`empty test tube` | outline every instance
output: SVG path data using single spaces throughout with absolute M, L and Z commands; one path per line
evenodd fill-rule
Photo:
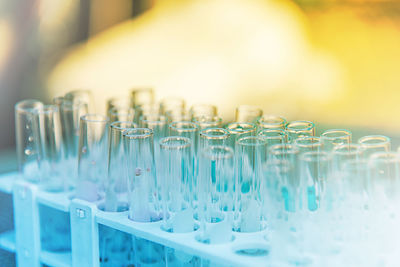
M 269 115 L 264 115 L 257 120 L 257 124 L 258 130 L 259 131 L 266 129 L 285 129 L 286 124 L 287 122 L 285 118 L 279 116 Z
M 237 122 L 250 123 L 256 123 L 259 118 L 263 115 L 263 111 L 259 108 L 255 106 L 247 105 L 241 105 L 235 109 L 235 121 Z
M 165 114 L 168 112 L 185 110 L 186 103 L 185 103 L 184 99 L 177 97 L 167 97 L 169 98 L 164 98 L 160 103 L 160 112 L 161 114 Z M 190 115 L 188 115 L 190 121 Z
M 104 197 L 104 190 L 107 174 L 108 125 L 109 124 L 108 117 L 96 114 L 88 114 L 81 117 L 80 122 L 79 150 L 78 159 L 78 180 L 76 197 L 82 199 L 89 201 L 95 201 L 103 197 Z
M 300 153 L 306 152 L 317 151 L 322 151 L 323 146 L 322 139 L 321 141 L 320 137 L 308 136 L 304 136 L 306 137 L 301 137 L 297 138 L 294 142 L 294 145 L 299 149 Z
M 233 148 L 235 148 L 236 142 L 239 138 L 247 136 L 254 136 L 256 133 L 256 125 L 253 123 L 246 123 L 234 122 L 227 125 L 226 128 L 229 131 L 230 137 L 229 145 Z
M 291 121 L 293 122 L 289 122 L 286 126 L 286 131 L 288 132 L 288 136 L 289 142 L 294 142 L 297 138 L 307 136 L 314 136 L 315 134 L 315 124 L 309 121 Z
M 189 166 L 192 160 L 191 151 L 191 141 L 189 138 L 178 136 L 171 136 L 160 139 L 160 151 L 162 160 L 161 163 L 161 185 L 161 205 L 163 216 L 163 228 L 165 231 L 181 233 L 186 232 L 190 232 L 194 230 L 193 210 L 191 206 L 191 190 L 189 182 L 189 178 L 191 174 Z
M 111 108 L 108 112 L 108 117 L 109 115 L 110 122 L 119 121 L 127 121 L 136 122 L 135 109 L 129 106 L 125 106 L 127 107 L 115 107 Z
M 282 144 L 287 143 L 288 137 L 287 133 L 285 130 L 279 129 L 264 129 L 260 131 L 259 131 L 257 135 L 258 136 L 263 138 L 267 141 L 267 145 L 270 146 L 277 144 Z
M 23 175 L 24 178 L 32 182 L 38 182 L 40 178 L 38 174 L 39 166 L 38 167 L 39 147 L 39 138 L 37 135 L 38 131 L 37 126 L 34 122 L 34 111 L 43 108 L 43 103 L 36 100 L 23 100 L 15 104 L 15 117 L 16 139 L 16 145 L 18 165 L 19 172 Z
M 127 200 L 127 178 L 128 176 L 125 163 L 126 156 L 124 151 L 123 136 L 124 131 L 130 130 L 138 126 L 132 122 L 122 122 L 118 121 L 116 122 L 112 122 L 109 126 L 108 151 L 107 178 L 105 185 L 105 201 L 104 210 L 113 212 L 126 210 L 128 206 Z
M 62 165 L 64 156 L 63 149 L 62 131 L 61 127 L 59 110 L 56 105 L 46 105 L 41 108 L 34 111 L 34 120 L 36 125 L 38 140 L 38 147 L 39 155 L 38 159 L 40 179 L 40 186 L 43 190 L 55 192 L 64 191 L 69 188 L 69 184 L 67 181 L 68 177 L 63 170 L 66 167 Z
M 198 182 L 198 214 L 201 225 L 201 232 L 198 238 L 199 241 L 212 244 L 228 242 L 232 239 L 232 231 L 233 188 L 234 164 L 234 153 L 231 147 L 218 145 L 216 146 L 208 146 L 201 152 L 200 161 L 200 170 Z
M 189 112 L 192 118 L 192 119 L 196 117 L 204 117 L 202 116 L 208 117 L 212 117 L 217 116 L 217 107 L 213 105 L 207 104 L 195 104 L 190 108 Z
M 343 129 L 331 129 L 322 133 L 320 137 L 324 147 L 325 152 L 326 151 L 332 151 L 336 146 L 346 144 L 350 144 L 352 140 L 352 134 L 350 131 Z
M 153 142 L 153 133 L 151 129 L 145 128 L 135 128 L 137 129 L 126 130 L 123 134 L 125 153 L 125 157 L 128 174 L 129 208 L 129 218 L 134 221 L 145 222 L 157 221 L 161 219 L 160 215 L 160 211 L 158 203 L 158 188 L 156 178 Z
M 65 94 L 64 98 L 73 102 L 74 103 L 81 102 L 79 103 L 84 103 L 87 105 L 88 111 L 92 113 L 95 112 L 95 105 L 92 93 L 90 90 L 82 89 L 78 89 L 69 92 Z
M 200 126 L 200 129 L 213 128 L 217 127 L 221 127 L 222 123 L 222 118 L 217 116 L 207 116 L 204 115 L 200 116 L 196 116 L 192 118 L 192 121 L 196 123 Z
M 154 92 L 152 88 L 133 88 L 131 91 L 131 97 L 130 101 L 133 107 L 137 108 L 136 107 L 154 103 Z
M 365 158 L 367 158 L 372 154 L 376 152 L 389 152 L 391 148 L 391 141 L 389 137 L 381 135 L 370 135 L 362 137 L 358 140 L 358 144 L 359 144 L 365 149 L 364 154 Z
M 341 170 L 345 162 L 349 160 L 358 160 L 363 158 L 365 150 L 361 145 L 357 144 L 345 144 L 337 146 L 333 149 L 333 164 L 335 172 L 337 172 Z
M 107 100 L 106 105 L 107 114 L 111 109 L 117 107 L 115 108 L 129 107 L 133 107 L 133 103 L 132 103 L 130 98 L 128 97 L 114 97 Z
M 221 146 L 228 145 L 229 137 L 229 133 L 226 129 L 222 128 L 208 128 L 200 131 L 199 148 L 200 152 L 201 151 L 210 146 Z
M 266 142 L 263 138 L 255 136 L 248 136 L 238 139 L 235 151 L 235 160 L 236 164 L 235 175 L 235 196 L 234 219 L 234 223 L 233 230 L 240 232 L 256 232 L 265 229 L 266 216 L 263 212 L 262 206 L 264 203 L 265 194 L 260 194 L 260 187 L 264 178 L 264 170 L 263 166 L 266 161 Z

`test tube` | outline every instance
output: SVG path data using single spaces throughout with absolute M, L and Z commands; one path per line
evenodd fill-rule
M 92 113 L 95 112 L 95 106 L 93 98 L 93 96 L 90 90 L 82 89 L 78 89 L 69 92 L 65 94 L 64 98 L 67 100 L 71 101 L 74 103 L 78 102 L 85 103 L 86 103 L 88 110 L 88 111 Z
M 38 163 L 39 151 L 39 138 L 37 135 L 38 131 L 37 126 L 34 122 L 34 111 L 43 108 L 43 104 L 39 101 L 35 100 L 23 100 L 15 104 L 15 117 L 16 139 L 16 147 L 19 171 L 24 178 L 32 182 L 39 182 L 39 177 L 38 173 L 39 169 Z
M 323 145 L 322 140 L 318 137 L 310 136 L 306 136 L 304 137 L 297 138 L 294 142 L 294 145 L 299 149 L 300 153 L 306 152 L 317 151 L 322 151 Z
M 200 129 L 212 128 L 221 127 L 222 123 L 222 118 L 217 116 L 208 116 L 202 115 L 204 116 L 196 116 L 192 118 L 192 121 L 196 123 L 200 126 Z
M 63 168 L 66 176 L 71 177 L 70 182 L 71 186 L 76 186 L 78 165 L 78 157 L 80 126 L 80 117 L 88 113 L 88 108 L 87 104 L 82 102 L 76 101 L 74 102 L 70 100 L 64 98 L 60 105 L 60 112 L 61 124 L 63 135 L 64 154 L 65 156 L 63 162 Z
M 260 193 L 260 186 L 262 183 L 264 172 L 263 166 L 266 160 L 266 142 L 263 138 L 255 136 L 241 137 L 237 142 L 235 153 L 235 160 L 236 164 L 235 175 L 235 200 L 233 229 L 238 232 L 255 232 L 265 229 L 266 218 L 262 211 L 262 206 L 264 202 L 265 195 Z
M 247 105 L 241 105 L 235 109 L 235 121 L 237 122 L 250 123 L 254 123 L 263 115 L 263 111 L 259 108 L 255 106 Z
M 153 104 L 154 102 L 154 92 L 152 88 L 147 88 L 143 87 L 145 88 L 133 88 L 131 91 L 131 103 L 135 108 L 139 106 L 150 104 Z
M 107 179 L 105 186 L 105 199 L 104 210 L 112 212 L 127 210 L 128 204 L 126 200 L 127 194 L 127 175 L 126 165 L 124 164 L 126 156 L 124 151 L 123 140 L 123 135 L 124 131 L 133 129 L 138 127 L 134 122 L 123 122 L 117 121 L 111 123 L 109 126 L 108 149 Z
M 371 155 L 369 160 L 370 164 L 370 171 L 372 187 L 374 191 L 374 196 L 377 201 L 383 201 L 390 206 L 394 205 L 395 207 L 399 200 L 400 184 L 400 159 L 398 154 L 394 152 L 388 152 L 383 151 L 379 152 L 376 152 Z
M 128 173 L 129 208 L 129 218 L 134 221 L 143 222 L 149 222 L 161 220 L 158 205 L 158 196 L 154 157 L 153 138 L 153 133 L 151 129 L 145 128 L 135 128 L 137 129 L 126 130 L 123 134 L 126 162 Z
M 277 144 L 282 144 L 287 143 L 288 137 L 287 133 L 285 130 L 279 129 L 264 129 L 260 131 L 259 131 L 257 135 L 258 136 L 263 138 L 267 141 L 267 145 L 270 146 Z
M 171 110 L 169 110 L 164 113 L 168 121 L 168 123 L 184 121 L 191 121 L 191 117 L 190 114 L 184 109 L 178 108 L 177 109 Z
M 315 134 L 315 124 L 309 121 L 291 121 L 293 122 L 289 122 L 286 126 L 286 130 L 288 133 L 289 142 L 294 142 L 294 140 L 300 137 L 307 136 L 314 136 Z
M 200 140 L 199 144 L 200 146 L 199 150 L 201 151 L 205 149 L 206 147 L 211 146 L 223 146 L 228 145 L 229 137 L 229 133 L 226 129 L 222 128 L 208 128 L 200 131 Z
M 58 106 L 54 105 L 46 105 L 41 108 L 34 111 L 34 118 L 38 131 L 38 141 L 39 145 L 38 147 L 39 155 L 38 159 L 40 178 L 40 186 L 44 191 L 58 192 L 67 190 L 69 187 L 66 181 L 67 178 L 62 171 L 63 169 L 62 163 L 63 155 L 62 133 Z
M 160 139 L 160 149 L 162 161 L 161 162 L 161 184 L 161 201 L 163 216 L 163 225 L 162 227 L 165 231 L 179 233 L 189 232 L 193 231 L 195 226 L 193 216 L 193 210 L 191 206 L 191 191 L 189 181 L 191 173 L 189 166 L 192 160 L 191 151 L 191 140 L 188 138 L 180 136 L 171 136 Z
M 217 116 L 217 107 L 213 105 L 207 104 L 195 104 L 190 108 L 189 112 L 192 118 L 192 119 L 198 117 L 213 117 Z
M 167 97 L 169 98 L 164 98 L 160 103 L 160 113 L 162 114 L 166 114 L 167 112 L 181 110 L 185 110 L 185 106 L 186 106 L 184 99 L 177 97 Z M 189 120 L 191 119 L 189 114 Z
M 133 107 L 133 103 L 132 103 L 130 98 L 124 97 L 115 97 L 108 99 L 106 103 L 106 108 L 108 116 L 109 116 L 109 111 L 113 108 L 122 108 Z
M 350 131 L 343 129 L 331 129 L 322 133 L 320 137 L 324 147 L 324 150 L 328 151 L 332 151 L 336 146 L 346 144 L 350 144 L 352 140 L 352 134 Z
M 362 159 L 364 154 L 365 150 L 361 145 L 357 144 L 342 144 L 344 145 L 339 145 L 334 148 L 333 151 L 333 159 L 334 171 L 337 172 L 341 170 L 345 162 L 349 160 L 357 160 Z
M 96 201 L 104 197 L 104 190 L 107 174 L 107 169 L 108 127 L 109 121 L 106 116 L 95 114 L 88 114 L 81 117 L 80 122 L 79 150 L 78 155 L 78 180 L 76 197 L 82 199 L 89 201 Z
M 391 141 L 389 137 L 381 135 L 370 135 L 362 137 L 358 140 L 358 144 L 359 144 L 365 149 L 364 154 L 365 158 L 369 158 L 370 155 L 376 152 L 389 152 L 391 148 Z
M 201 232 L 198 238 L 199 242 L 214 244 L 228 242 L 232 240 L 232 215 L 233 203 L 232 199 L 233 193 L 233 179 L 230 178 L 234 176 L 234 153 L 231 147 L 216 145 L 218 146 L 209 146 L 201 152 L 200 163 L 200 172 L 198 182 L 198 193 L 199 203 L 198 208 L 199 220 L 201 223 Z
M 327 180 L 331 179 L 332 173 L 332 159 L 331 155 L 326 152 L 320 151 L 310 151 L 304 153 L 300 155 L 300 160 L 301 190 L 301 194 L 303 198 L 302 202 L 304 203 L 303 210 L 316 211 L 320 204 L 319 202 L 323 199 L 323 195 L 325 187 Z
M 275 177 L 276 181 L 272 181 L 272 184 L 277 184 L 276 186 L 281 194 L 281 198 L 282 202 L 286 211 L 291 212 L 295 212 L 301 209 L 300 188 L 301 181 L 302 177 L 299 176 L 299 172 L 298 159 L 300 151 L 295 145 L 291 144 L 277 144 L 268 148 L 268 160 L 270 167 L 274 167 L 276 173 Z
M 257 120 L 257 124 L 258 130 L 259 131 L 267 129 L 280 129 L 284 130 L 287 122 L 285 118 L 279 116 L 269 115 L 264 115 Z
M 109 115 L 110 122 L 119 121 L 129 121 L 134 122 L 136 117 L 135 114 L 135 110 L 131 107 L 125 106 L 127 107 L 115 107 L 111 108 L 108 112 L 108 117 Z
M 233 148 L 235 148 L 236 142 L 239 138 L 247 136 L 254 136 L 256 133 L 256 125 L 253 123 L 246 123 L 234 122 L 227 125 L 226 128 L 229 132 L 230 136 L 229 145 Z

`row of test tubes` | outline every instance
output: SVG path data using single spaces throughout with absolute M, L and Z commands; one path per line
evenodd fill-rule
M 343 129 L 330 129 L 315 137 L 315 125 L 309 121 L 287 121 L 283 117 L 266 115 L 257 107 L 242 105 L 235 110 L 235 122 L 224 124 L 213 105 L 194 105 L 188 111 L 182 98 L 167 98 L 156 104 L 152 88 L 132 90 L 130 97 L 110 99 L 107 103 L 107 116 L 94 113 L 94 102 L 90 91 L 76 90 L 54 99 L 53 105 L 47 105 L 35 100 L 26 100 L 16 104 L 16 128 L 19 169 L 25 179 L 38 184 L 43 190 L 55 192 L 71 190 L 76 198 L 98 203 L 98 207 L 107 212 L 128 211 L 129 219 L 139 222 L 151 222 L 162 221 L 161 229 L 173 233 L 185 233 L 197 231 L 196 241 L 208 244 L 220 244 L 232 242 L 236 233 L 253 233 L 262 236 L 271 249 L 241 249 L 239 253 L 247 255 L 262 254 L 281 262 L 304 264 L 332 255 L 339 261 L 347 260 L 362 261 L 361 250 L 374 248 L 377 262 L 394 255 L 399 247 L 392 242 L 389 250 L 387 240 L 392 238 L 398 216 L 396 208 L 398 201 L 400 181 L 400 158 L 396 152 L 391 152 L 390 138 L 380 135 L 365 136 L 353 143 L 351 131 Z M 144 253 L 162 266 L 169 260 L 181 266 L 192 266 L 197 264 L 196 258 L 180 253 L 166 253 L 161 246 L 135 238 L 133 248 Z M 115 231 L 105 230 L 102 241 L 109 242 L 118 239 Z M 119 261 L 128 262 L 128 253 Z

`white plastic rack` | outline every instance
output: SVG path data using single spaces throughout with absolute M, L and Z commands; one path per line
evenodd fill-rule
M 99 226 L 103 225 L 161 245 L 170 249 L 198 257 L 207 264 L 201 265 L 214 266 L 269 266 L 268 255 L 269 245 L 265 238 L 264 233 L 251 234 L 243 233 L 235 233 L 232 242 L 221 244 L 204 244 L 196 240 L 197 232 L 185 233 L 169 233 L 161 229 L 161 222 L 139 223 L 128 219 L 128 212 L 105 212 L 97 208 L 99 203 L 92 203 L 73 198 L 73 192 L 59 193 L 51 193 L 42 191 L 35 185 L 19 179 L 17 173 L 11 173 L 0 176 L 0 192 L 13 194 L 14 224 L 15 232 L 11 231 L 0 233 L 0 248 L 10 252 L 15 252 L 18 266 L 36 267 L 43 266 L 66 267 L 71 266 L 78 267 L 101 266 L 99 248 Z M 47 225 L 40 225 L 40 208 L 41 204 L 55 211 L 69 214 L 69 218 L 71 241 L 71 251 L 52 252 L 41 249 L 41 228 Z M 242 251 L 254 251 L 257 256 L 243 255 Z

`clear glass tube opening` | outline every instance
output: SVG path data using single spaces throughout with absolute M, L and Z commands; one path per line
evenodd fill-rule
M 324 146 L 324 150 L 328 151 L 332 151 L 336 146 L 346 144 L 350 144 L 352 140 L 352 134 L 350 131 L 343 129 L 331 129 L 322 133 L 320 137 L 322 142 Z
M 318 137 L 310 136 L 306 136 L 304 137 L 297 138 L 294 142 L 294 145 L 298 148 L 301 153 L 305 152 L 318 151 L 322 151 L 323 145 L 322 140 Z
M 108 111 L 108 115 L 110 120 L 110 122 L 119 121 L 130 121 L 134 122 L 136 117 L 135 110 L 134 108 L 130 107 L 113 107 Z
M 191 107 L 189 112 L 191 115 L 192 119 L 196 117 L 213 117 L 217 116 L 217 107 L 213 105 L 209 104 L 196 104 Z
M 257 135 L 260 137 L 264 138 L 267 142 L 268 146 L 271 146 L 277 144 L 282 144 L 287 143 L 288 137 L 287 133 L 285 130 L 279 129 L 264 129 L 260 131 L 259 131 Z
M 285 118 L 279 116 L 269 115 L 265 115 L 261 117 L 260 117 L 257 122 L 258 131 L 260 131 L 266 129 L 285 129 L 285 127 L 287 122 Z
M 292 142 L 298 138 L 300 137 L 309 136 L 314 136 L 315 134 L 315 126 L 313 122 L 307 121 L 291 121 L 293 122 L 289 122 L 286 126 L 286 130 L 288 133 L 288 137 L 290 142 Z
M 204 115 L 200 116 L 196 116 L 192 118 L 192 121 L 196 123 L 200 126 L 200 129 L 203 129 L 215 127 L 221 127 L 222 123 L 222 118 L 217 116 L 207 116 Z
M 247 105 L 241 105 L 235 109 L 235 120 L 236 122 L 249 123 L 255 123 L 263 114 L 263 110 L 255 106 Z
M 234 122 L 227 125 L 226 128 L 229 131 L 230 137 L 229 145 L 233 148 L 235 148 L 236 142 L 239 138 L 247 136 L 254 136 L 256 133 L 256 125 L 253 123 L 246 123 Z
M 372 154 L 376 152 L 389 152 L 391 148 L 391 141 L 389 137 L 381 135 L 370 135 L 362 137 L 358 140 L 358 144 L 359 144 L 365 149 L 364 156 L 367 158 Z

